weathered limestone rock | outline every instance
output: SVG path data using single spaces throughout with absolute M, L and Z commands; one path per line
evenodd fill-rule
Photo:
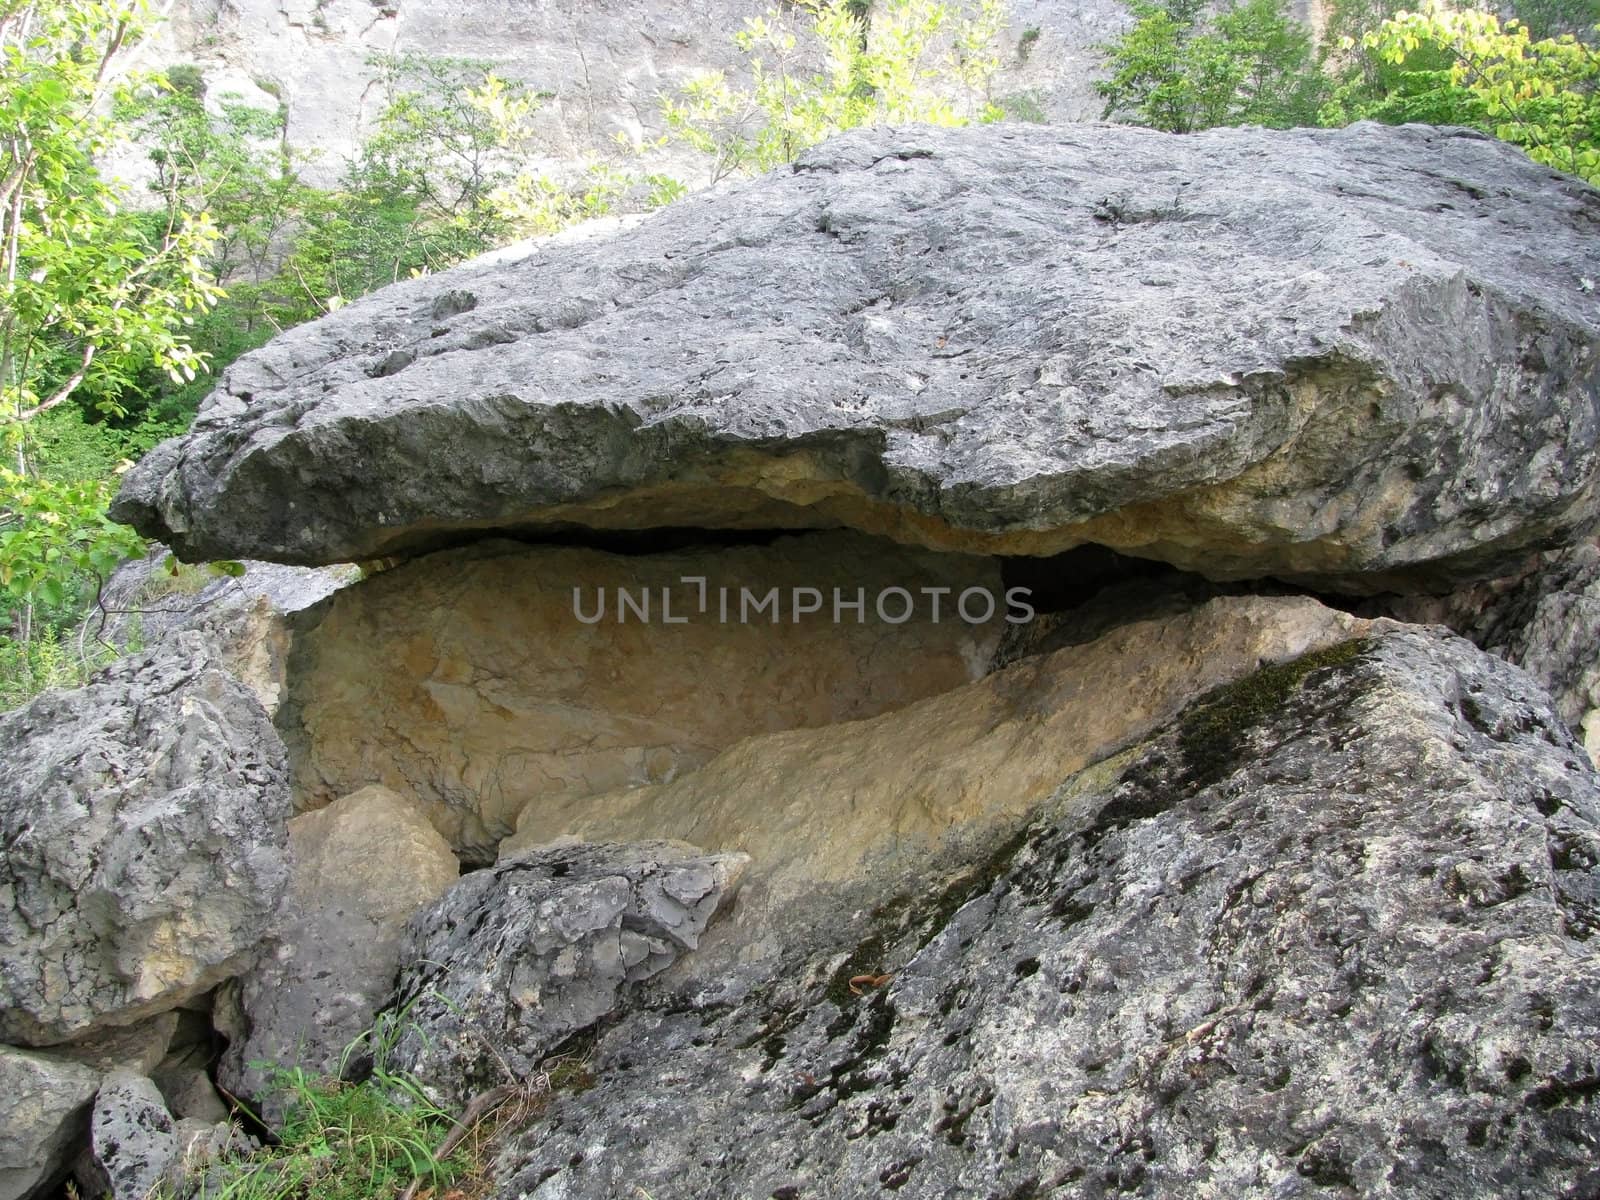
M 285 848 L 289 798 L 284 750 L 260 705 L 245 687 L 213 665 L 198 634 L 189 633 L 108 669 L 84 688 L 46 694 L 0 720 L 0 1038 L 33 1046 L 63 1041 L 109 1025 L 125 1025 L 176 1006 L 246 966 L 286 883 Z
M 587 1200 L 644 1192 L 659 1200 L 894 1194 L 918 1200 L 956 1196 L 1327 1197 L 1582 1196 L 1594 1192 L 1595 1046 L 1600 1030 L 1600 961 L 1592 950 L 1600 914 L 1600 783 L 1548 700 L 1524 673 L 1438 631 L 1408 630 L 1351 642 L 1234 683 L 1189 708 L 1153 740 L 1065 784 L 1035 823 L 951 890 L 921 889 L 879 909 L 877 933 L 857 947 L 818 944 L 740 1005 L 708 1004 L 662 981 L 602 1032 L 589 1060 L 593 1088 L 560 1095 L 523 1137 L 500 1197 Z
M 493 862 L 495 844 L 529 803 L 581 805 L 592 795 L 673 778 L 748 734 L 866 717 L 966 683 L 986 671 L 1006 613 L 998 569 L 988 560 L 911 550 L 855 535 L 827 534 L 750 546 L 634 556 L 496 542 L 435 555 L 377 575 L 334 596 L 311 625 L 296 632 L 290 695 L 281 721 L 296 764 L 297 803 L 307 808 L 375 781 L 417 801 L 468 862 Z M 892 586 L 907 589 L 917 603 L 913 618 L 897 625 L 877 619 L 875 597 Z M 960 592 L 976 585 L 996 599 L 994 616 L 975 627 L 955 610 Z M 795 620 L 791 601 L 796 588 L 817 589 L 823 609 Z M 852 601 L 865 591 L 865 621 L 846 610 L 836 624 L 831 603 L 836 586 Z M 759 599 L 778 588 L 781 610 L 742 611 L 741 588 Z M 619 587 L 637 600 L 649 590 L 650 620 L 617 608 Z M 948 587 L 937 623 L 922 588 Z M 605 593 L 605 619 L 587 625 L 575 612 L 575 590 L 584 618 L 593 618 Z M 721 589 L 729 589 L 729 619 L 721 620 Z M 663 588 L 670 592 L 672 623 L 661 610 Z M 971 616 L 987 613 L 974 597 Z
M 158 1185 L 170 1178 L 169 1171 L 180 1161 L 181 1148 L 176 1123 L 165 1107 L 159 1090 L 150 1079 L 130 1072 L 117 1072 L 105 1080 L 94 1103 L 91 1144 L 94 1164 L 102 1175 L 103 1185 L 112 1200 L 147 1200 Z
M 100 1074 L 87 1066 L 48 1055 L 0 1047 L 0 1200 L 22 1200 L 42 1193 L 65 1174 L 73 1151 L 87 1134 L 90 1106 L 99 1085 Z
M 143 559 L 127 562 L 113 574 L 102 593 L 100 608 L 89 616 L 89 637 L 123 648 L 135 638 L 147 648 L 176 633 L 192 629 L 205 635 L 219 665 L 250 687 L 269 714 L 275 713 L 284 687 L 290 638 L 289 617 L 359 578 L 359 570 L 347 565 L 312 569 L 262 562 L 239 563 L 245 572 L 237 577 L 209 575 L 204 568 L 184 567 L 173 575 L 169 553 L 159 546 Z
M 1600 549 L 1591 538 L 1564 549 L 1536 555 L 1513 576 L 1472 586 L 1447 596 L 1386 598 L 1373 604 L 1373 609 L 1406 620 L 1447 624 L 1482 647 L 1529 671 L 1551 694 L 1562 717 L 1580 735 L 1592 759 L 1600 764 Z
M 207 1073 L 203 1070 L 178 1068 L 159 1072 L 152 1076 L 160 1091 L 168 1111 L 176 1118 L 197 1122 L 208 1127 L 230 1120 L 230 1111 L 221 1098 Z
M 255 1111 L 271 1124 L 283 1114 L 283 1098 L 263 1092 L 264 1072 L 250 1064 L 258 1061 L 334 1073 L 344 1050 L 368 1028 L 394 986 L 405 921 L 432 903 L 459 879 L 459 866 L 451 850 L 414 804 L 379 786 L 371 786 L 289 822 L 291 877 L 289 890 L 260 961 L 240 982 L 239 1002 L 247 1022 L 248 1035 L 231 1041 L 221 1066 L 220 1080 L 233 1094 L 256 1098 Z
M 613 1011 L 626 987 L 654 976 L 695 947 L 708 921 L 736 884 L 746 858 L 737 854 L 702 854 L 682 844 L 652 842 L 636 844 L 569 844 L 532 851 L 517 860 L 470 874 L 410 926 L 396 1005 L 401 1035 L 390 1057 L 391 1064 L 412 1072 L 443 1102 L 461 1105 L 479 1091 L 506 1081 L 506 1071 L 525 1079 L 563 1039 Z
M 387 289 L 282 337 L 232 366 L 189 435 L 159 447 L 127 476 L 115 513 L 190 558 L 245 556 L 312 564 L 408 552 L 483 529 L 849 526 L 936 548 L 1043 555 L 1090 541 L 1226 579 L 1273 575 L 1356 591 L 1403 590 L 1492 575 L 1593 519 L 1600 410 L 1600 303 L 1584 282 L 1600 276 L 1595 189 L 1532 163 L 1515 148 L 1465 131 L 1359 125 L 1339 130 L 1221 129 L 1183 138 L 1119 126 L 853 132 L 751 186 L 690 199 L 613 238 L 531 248 L 523 259 L 455 270 Z
M 626 841 L 661 835 L 752 856 L 747 896 L 758 882 L 770 920 L 789 921 L 818 886 L 868 878 L 906 883 L 924 869 L 943 843 L 1013 825 L 1049 796 L 1064 778 L 1146 736 L 1197 694 L 1271 663 L 1322 649 L 1370 631 L 1371 625 L 1306 597 L 1223 597 L 1178 614 L 1132 621 L 1090 642 L 1020 661 L 980 680 L 869 720 L 746 739 L 694 772 L 665 784 L 593 797 L 535 800 L 501 848 L 505 858 L 560 836 Z

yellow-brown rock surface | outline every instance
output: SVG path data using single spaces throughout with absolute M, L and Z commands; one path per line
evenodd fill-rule
M 852 533 L 779 538 L 771 543 L 631 556 L 585 549 L 492 542 L 418 559 L 338 592 L 296 641 L 287 711 L 279 717 L 296 762 L 297 804 L 309 809 L 374 782 L 421 803 L 434 824 L 468 861 L 491 861 L 495 843 L 529 804 L 579 813 L 594 795 L 673 780 L 746 736 L 865 719 L 968 683 L 988 670 L 1006 612 L 998 570 L 990 560 L 895 546 Z M 953 609 L 957 595 L 972 586 L 996 596 L 996 615 L 984 625 L 968 625 Z M 876 619 L 875 598 L 887 588 L 904 588 L 917 601 L 913 618 L 895 625 Z M 778 587 L 784 608 L 776 624 L 765 613 L 739 621 L 740 588 L 760 597 Z M 617 617 L 617 588 L 652 593 L 651 621 Z M 795 588 L 816 588 L 824 610 L 794 619 L 790 598 Z M 831 600 L 837 587 L 848 601 L 865 591 L 865 621 L 846 608 L 835 623 Z M 605 618 L 590 625 L 574 614 L 574 589 L 584 617 L 594 616 L 601 588 L 607 593 Z M 947 588 L 937 623 L 925 588 Z M 706 577 L 707 613 L 697 612 L 700 588 L 683 577 Z M 663 621 L 659 594 L 669 588 L 675 624 Z M 730 620 L 720 621 L 720 590 L 730 588 Z
M 1205 691 L 1253 672 L 1263 663 L 1285 660 L 1361 635 L 1373 625 L 1308 598 L 1223 597 L 1177 615 L 1130 622 L 1089 643 L 1022 660 L 985 678 L 891 713 L 830 728 L 794 730 L 741 741 L 695 772 L 668 783 L 575 801 L 546 796 L 530 803 L 500 850 L 504 857 L 563 836 L 625 841 L 653 837 L 681 838 L 708 849 L 738 849 L 751 855 L 750 880 L 763 880 L 775 903 L 821 884 L 841 883 L 930 858 L 930 852 L 954 832 L 981 832 L 1023 817 L 1077 772 L 1134 743 Z

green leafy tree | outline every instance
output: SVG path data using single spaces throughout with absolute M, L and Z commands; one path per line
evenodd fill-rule
M 1376 60 L 1375 83 L 1341 91 L 1336 109 L 1325 114 L 1331 122 L 1366 117 L 1396 123 L 1407 121 L 1460 124 L 1479 128 L 1523 148 L 1535 160 L 1600 184 L 1600 50 L 1567 34 L 1537 41 L 1515 20 L 1503 26 L 1493 13 L 1430 6 L 1419 12 L 1400 12 L 1365 34 L 1352 50 Z
M 303 160 L 283 143 L 283 110 L 254 106 L 231 94 L 209 95 L 198 69 L 177 67 L 122 94 L 113 114 L 138 144 L 147 148 L 152 171 L 150 204 L 140 215 L 147 222 L 181 221 L 186 213 L 209 212 L 216 234 L 204 261 L 211 280 L 228 291 L 215 306 L 195 316 L 189 340 L 217 370 L 285 328 L 319 312 L 280 268 L 317 193 L 299 177 Z M 132 440 L 140 452 L 162 436 L 182 433 L 212 383 L 205 377 L 176 383 L 147 368 L 130 391 L 118 433 L 140 431 Z
M 1282 128 L 1313 123 L 1327 86 L 1316 66 L 1309 32 L 1288 17 L 1282 0 L 1251 0 L 1226 8 L 1208 19 L 1200 0 L 1139 0 L 1132 7 L 1137 22 L 1127 33 L 1106 47 L 1108 78 L 1096 86 L 1106 102 L 1104 114 L 1170 132 L 1185 133 L 1217 126 L 1251 124 Z
M 9 465 L 0 469 L 0 602 L 12 612 L 12 632 L 24 647 L 33 635 L 36 614 L 51 618 L 138 541 L 132 534 L 108 523 L 103 515 L 111 481 L 75 482 L 48 479 L 37 472 L 29 425 L 83 394 L 103 413 L 121 414 L 123 395 L 148 363 L 177 380 L 193 380 L 205 364 L 188 331 L 219 294 L 205 266 L 216 230 L 204 211 L 151 221 L 134 212 L 96 164 L 116 134 L 107 113 L 116 84 L 115 59 L 144 32 L 145 7 L 131 0 L 0 0 L 0 436 Z
M 988 84 L 1000 65 L 996 44 L 1006 16 L 1000 0 L 942 3 L 935 0 L 880 0 L 870 6 L 852 0 L 799 0 L 787 14 L 771 9 L 762 17 L 748 19 L 733 40 L 749 61 L 750 87 L 738 87 L 722 72 L 703 73 L 663 105 L 668 140 L 685 144 L 707 155 L 712 183 L 735 173 L 756 174 L 794 160 L 803 150 L 838 132 L 869 124 L 916 123 L 955 125 L 999 119 L 1005 114 L 988 99 Z
M 520 135 L 537 99 L 487 72 L 483 64 L 464 60 L 393 56 L 375 59 L 388 100 L 337 191 L 303 196 L 300 229 L 284 269 L 316 311 L 326 311 L 387 283 L 443 268 L 504 243 L 511 236 L 507 221 L 490 197 L 515 180 L 515 163 L 507 148 L 514 129 Z M 501 100 L 499 113 L 484 98 L 491 95 Z
M 574 224 L 611 213 L 642 185 L 652 206 L 674 198 L 674 182 L 661 175 L 642 178 L 609 163 L 592 160 L 558 178 L 534 166 L 539 156 L 538 141 L 531 119 L 536 109 L 536 98 L 490 73 L 476 86 L 464 90 L 461 98 L 491 125 L 501 164 L 509 164 L 482 202 L 503 238 L 519 238 L 550 234 Z
M 144 6 L 134 3 L 0 0 L 0 386 L 5 416 L 16 424 L 63 403 L 87 384 L 108 408 L 138 368 L 151 361 L 175 378 L 192 379 L 204 364 L 186 336 L 195 315 L 219 295 L 204 265 L 216 231 L 206 213 L 184 213 L 150 227 L 100 173 L 95 159 L 112 141 L 113 129 L 101 112 L 111 81 L 111 61 L 140 34 Z
M 1511 6 L 1514 16 L 1528 31 L 1531 40 L 1536 42 L 1569 34 L 1579 40 L 1593 44 L 1597 39 L 1597 28 L 1600 24 L 1600 0 L 1519 0 Z

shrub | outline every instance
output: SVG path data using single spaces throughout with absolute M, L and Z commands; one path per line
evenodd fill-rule
M 1001 0 L 969 0 L 961 5 L 930 0 L 882 0 L 870 8 L 844 0 L 799 0 L 791 14 L 770 10 L 762 17 L 748 19 L 733 39 L 748 61 L 752 84 L 747 89 L 734 86 L 723 72 L 703 73 L 662 106 L 668 139 L 705 153 L 712 183 L 735 173 L 756 174 L 794 160 L 803 150 L 837 133 L 864 125 L 898 123 L 962 124 L 999 119 L 1005 114 L 989 100 L 988 85 L 1000 64 L 997 40 L 1005 18 Z

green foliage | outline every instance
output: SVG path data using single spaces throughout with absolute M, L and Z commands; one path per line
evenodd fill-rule
M 57 482 L 90 482 L 110 479 L 124 462 L 137 457 L 144 447 L 133 450 L 134 439 L 124 430 L 105 420 L 93 419 L 75 405 L 66 405 L 41 415 L 26 427 L 23 452 L 34 475 Z M 12 437 L 22 437 L 23 431 L 13 430 Z
M 298 233 L 282 273 L 315 308 L 301 317 L 332 310 L 349 299 L 403 278 L 444 268 L 522 236 L 549 233 L 612 210 L 635 179 L 598 164 L 571 181 L 558 181 L 527 166 L 536 146 L 532 119 L 540 99 L 525 87 L 507 82 L 476 61 L 405 56 L 376 59 L 388 100 L 338 192 L 301 194 Z
M 995 103 L 1005 113 L 1006 119 L 1030 123 L 1048 124 L 1048 116 L 1042 102 L 1042 94 L 1031 89 L 996 98 Z
M 414 1179 L 435 1190 L 446 1186 L 469 1166 L 463 1153 L 438 1161 L 433 1150 L 451 1123 L 451 1115 L 429 1102 L 415 1082 L 404 1076 L 379 1074 L 359 1084 L 312 1076 L 299 1068 L 274 1070 L 270 1085 L 287 1095 L 291 1104 L 277 1145 L 228 1162 L 207 1173 L 194 1200 L 301 1200 L 312 1195 L 321 1200 L 368 1200 L 399 1195 Z
M 1536 42 L 1569 34 L 1580 40 L 1592 43 L 1596 41 L 1597 28 L 1600 24 L 1600 0 L 1519 0 L 1511 6 L 1514 16 L 1529 32 L 1530 39 Z
M 92 391 L 100 408 L 118 412 L 120 395 L 148 362 L 177 379 L 194 379 L 204 359 L 187 340 L 187 327 L 218 295 L 202 262 L 216 235 L 208 213 L 200 209 L 174 221 L 152 222 L 131 211 L 95 164 L 117 132 L 105 113 L 113 58 L 142 34 L 145 6 L 126 0 L 86 3 L 63 0 L 0 0 L 0 414 L 9 421 L 24 421 L 67 401 L 82 386 Z
M 117 656 L 113 649 L 95 642 L 87 642 L 80 650 L 53 627 L 47 627 L 25 642 L 0 637 L 0 711 L 7 711 L 24 705 L 44 690 L 80 687 L 98 670 Z
M 123 558 L 143 552 L 144 543 L 131 529 L 111 522 L 106 514 L 112 485 L 103 480 L 60 482 L 24 476 L 8 468 L 0 468 L 0 503 L 5 511 L 0 523 L 0 602 L 12 610 L 29 605 L 40 605 L 46 616 L 75 613 Z
M 1334 57 L 1341 46 L 1346 51 L 1368 31 L 1376 27 L 1406 6 L 1406 0 L 1335 0 L 1328 10 L 1322 38 L 1324 58 L 1336 74 L 1343 66 Z
M 162 431 L 159 415 L 132 411 L 140 383 L 154 371 L 181 385 L 198 379 L 207 357 L 190 336 L 196 321 L 221 295 L 207 262 L 218 236 L 204 202 L 172 203 L 156 213 L 137 211 L 100 171 L 97 162 L 128 128 L 116 122 L 136 90 L 157 86 L 139 79 L 113 87 L 115 61 L 146 29 L 148 10 L 135 0 L 0 0 L 0 448 L 8 465 L 0 470 L 0 610 L 8 615 L 11 636 L 0 649 L 16 661 L 22 690 L 60 678 L 55 648 L 119 560 L 144 548 L 138 536 L 106 519 L 117 464 Z
M 834 134 L 863 125 L 918 123 L 961 125 L 973 120 L 998 120 L 1005 114 L 988 100 L 988 84 L 1000 65 L 996 43 L 1005 18 L 1001 0 L 967 0 L 963 4 L 936 0 L 880 0 L 868 12 L 843 0 L 800 0 L 789 13 L 771 9 L 762 17 L 749 19 L 733 40 L 747 58 L 751 87 L 737 88 L 722 71 L 702 74 L 662 105 L 667 137 L 706 154 L 713 183 L 734 173 L 755 174 L 794 160 L 803 150 Z
M 672 176 L 659 173 L 646 174 L 644 181 L 648 190 L 647 195 L 647 204 L 652 209 L 666 206 L 686 196 L 690 190 L 686 184 Z
M 205 88 L 203 74 L 199 67 L 193 64 L 177 64 L 168 68 L 165 73 L 166 82 L 175 91 L 187 94 L 198 100 L 204 100 Z
M 529 171 L 521 173 L 493 194 L 494 210 L 517 236 L 536 236 L 553 233 L 576 223 L 606 215 L 614 210 L 633 184 L 632 178 L 618 169 L 597 164 L 590 166 L 575 184 L 564 185 L 549 176 Z
M 1569 35 L 1533 42 L 1527 29 L 1513 21 L 1503 27 L 1495 14 L 1471 10 L 1455 11 L 1431 6 L 1418 13 L 1401 12 L 1365 35 L 1360 45 L 1399 81 L 1386 94 L 1352 106 L 1339 115 L 1368 116 L 1390 121 L 1447 119 L 1479 128 L 1523 148 L 1534 160 L 1600 184 L 1600 50 Z
M 378 1197 L 486 1195 L 492 1188 L 492 1165 L 502 1133 L 519 1129 L 544 1109 L 554 1091 L 584 1091 L 595 1083 L 583 1057 L 570 1053 L 546 1059 L 533 1079 L 508 1083 L 478 1097 L 462 1114 L 452 1114 L 433 1103 L 413 1076 L 393 1069 L 390 1056 L 401 1031 L 410 1027 L 404 1010 L 384 1013 L 376 1024 L 347 1047 L 335 1077 L 317 1077 L 300 1068 L 253 1064 L 267 1070 L 271 1087 L 287 1101 L 287 1114 L 277 1144 L 229 1159 L 210 1170 L 190 1200 L 365 1200 Z M 350 1064 L 360 1058 L 370 1062 L 370 1074 L 359 1082 L 348 1082 Z M 172 1200 L 159 1194 L 152 1200 Z
M 1106 101 L 1104 114 L 1171 132 L 1185 133 L 1216 126 L 1252 124 L 1284 129 L 1313 121 L 1326 86 L 1315 66 L 1309 33 L 1289 18 L 1283 0 L 1250 0 L 1224 8 L 1207 20 L 1199 0 L 1137 0 L 1132 9 L 1138 20 L 1132 29 L 1107 47 L 1109 77 L 1096 87 Z
M 1135 28 L 1107 47 L 1109 78 L 1098 87 L 1107 100 L 1104 114 L 1175 132 L 1247 123 L 1278 127 L 1306 124 L 1339 125 L 1362 119 L 1473 126 L 1522 147 L 1538 161 L 1600 183 L 1600 51 L 1569 33 L 1537 40 L 1521 22 L 1474 9 L 1454 10 L 1430 4 L 1418 12 L 1401 11 L 1400 0 L 1339 0 L 1330 15 L 1322 60 L 1314 65 L 1308 33 L 1288 20 L 1281 0 L 1247 0 L 1205 22 L 1201 0 L 1138 0 Z M 1596 16 L 1600 0 L 1522 0 L 1544 29 Z
M 537 100 L 525 89 L 508 84 L 474 61 L 391 55 L 375 60 L 388 100 L 345 181 L 346 189 L 391 243 L 376 262 L 379 272 L 372 284 L 345 294 L 356 295 L 372 286 L 424 270 L 434 270 L 496 246 L 506 232 L 488 197 L 514 177 L 504 150 L 523 135 Z
M 215 282 L 261 281 L 269 275 L 274 245 L 291 227 L 301 185 L 295 175 L 295 164 L 282 148 L 282 111 L 256 108 L 229 94 L 209 98 L 220 113 L 207 110 L 207 94 L 197 75 L 192 83 L 179 84 L 170 73 L 124 93 L 115 113 L 146 149 L 155 170 L 150 187 L 160 203 L 154 218 L 163 224 L 181 221 L 188 212 L 205 211 L 211 215 L 216 232 L 204 263 Z

